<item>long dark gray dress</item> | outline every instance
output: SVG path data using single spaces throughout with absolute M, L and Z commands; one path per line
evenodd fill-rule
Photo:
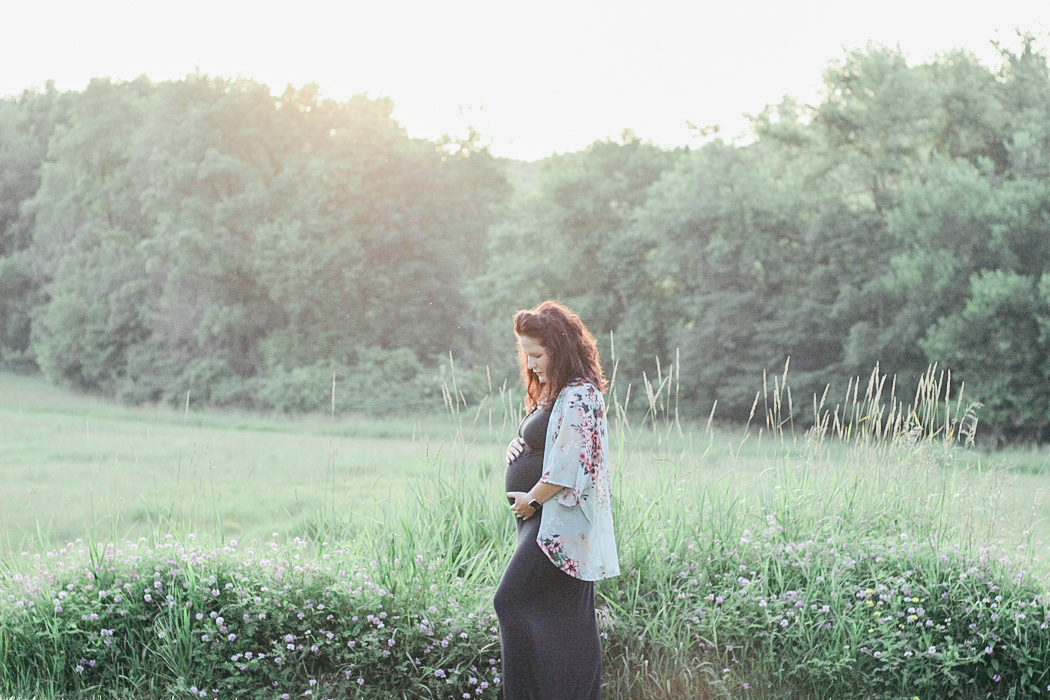
M 547 557 L 536 542 L 541 517 L 539 513 L 526 520 L 517 520 L 517 540 L 516 549 L 496 590 L 494 604 L 499 621 L 502 657 L 502 681 L 504 696 L 507 700 L 597 700 L 600 696 L 601 670 L 601 645 L 596 622 L 593 582 L 577 579 L 561 571 Z M 547 425 L 550 417 L 549 409 L 540 409 L 528 414 L 519 427 L 519 434 L 527 445 L 521 455 L 508 465 L 505 481 L 506 491 L 529 491 L 541 477 Z

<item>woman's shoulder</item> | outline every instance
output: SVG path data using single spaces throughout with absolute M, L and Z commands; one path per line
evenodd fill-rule
M 569 382 L 561 391 L 559 397 L 563 401 L 575 404 L 604 405 L 604 396 L 596 384 L 589 380 L 585 379 L 576 379 Z

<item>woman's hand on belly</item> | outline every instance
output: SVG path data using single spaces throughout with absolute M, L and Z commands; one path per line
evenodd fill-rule
M 524 441 L 521 437 L 516 437 L 509 443 L 506 454 L 506 461 L 508 464 L 514 461 L 524 450 L 526 445 Z

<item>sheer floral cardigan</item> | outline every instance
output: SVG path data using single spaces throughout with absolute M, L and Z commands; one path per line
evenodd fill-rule
M 541 549 L 558 568 L 575 578 L 592 581 L 619 575 L 618 554 L 614 535 L 611 502 L 611 477 L 608 453 L 608 433 L 604 397 L 597 387 L 588 382 L 578 381 L 565 387 L 554 401 L 547 431 L 541 481 L 564 487 L 544 504 L 537 540 Z

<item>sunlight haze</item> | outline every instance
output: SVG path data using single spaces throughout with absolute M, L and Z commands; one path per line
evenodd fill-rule
M 59 90 L 81 90 L 93 76 L 129 80 L 144 74 L 155 82 L 180 79 L 191 73 L 255 79 L 280 94 L 286 85 L 319 84 L 323 95 L 342 101 L 357 93 L 394 100 L 395 116 L 413 137 L 435 138 L 444 133 L 462 137 L 472 125 L 495 154 L 529 160 L 577 149 L 628 130 L 663 146 L 696 145 L 696 127 L 719 125 L 728 140 L 746 130 L 746 118 L 788 94 L 810 102 L 820 98 L 823 70 L 846 51 L 871 43 L 900 47 L 913 63 L 962 46 L 992 66 L 996 60 L 993 39 L 1016 47 L 1016 30 L 1032 32 L 1047 46 L 1046 0 L 1003 0 L 999 2 L 931 2 L 895 0 L 846 6 L 831 0 L 806 0 L 802 2 L 682 3 L 675 0 L 500 3 L 466 0 L 376 3 L 306 0 L 280 8 L 244 0 L 170 3 L 112 0 L 91 3 L 44 0 L 34 3 L 9 3 L 0 13 L 5 38 L 0 44 L 0 95 L 16 95 L 54 79 Z

